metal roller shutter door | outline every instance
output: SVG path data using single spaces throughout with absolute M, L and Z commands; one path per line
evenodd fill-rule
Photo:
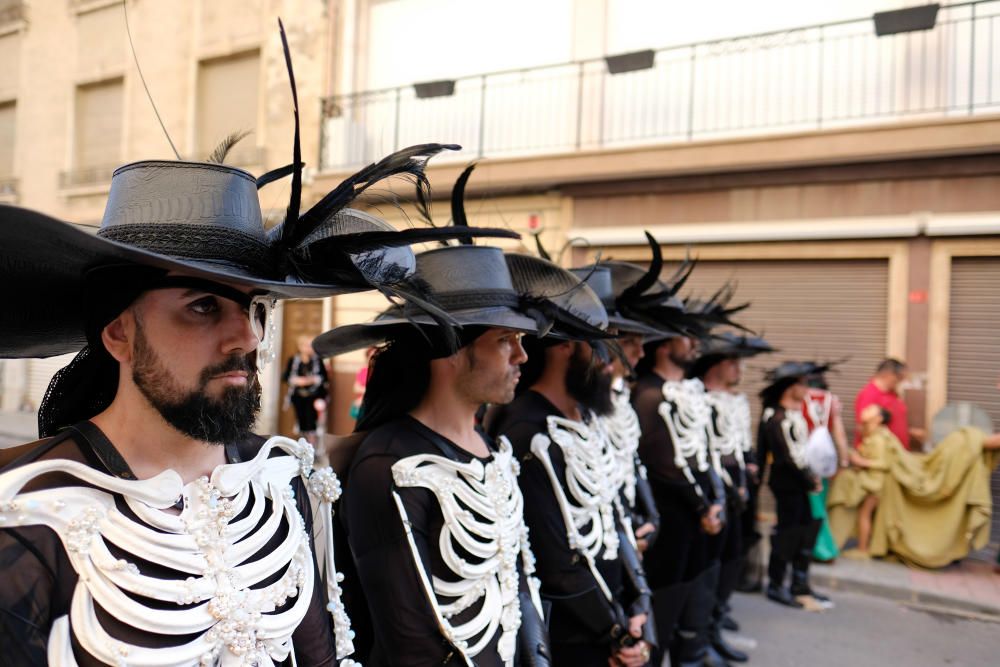
M 766 261 L 700 261 L 691 276 L 686 291 L 697 296 L 709 296 L 729 278 L 738 283 L 734 303 L 752 302 L 737 320 L 764 336 L 780 352 L 749 360 L 743 382 L 744 390 L 754 399 L 764 384 L 763 371 L 785 360 L 833 360 L 849 358 L 827 377 L 832 390 L 844 403 L 845 423 L 849 436 L 853 437 L 853 404 L 855 395 L 866 383 L 886 352 L 888 297 L 888 260 L 770 260 Z M 755 421 L 759 412 L 759 401 L 752 400 Z
M 868 380 L 873 370 L 885 356 L 888 301 L 888 260 L 743 260 L 739 261 L 699 261 L 685 288 L 684 293 L 706 298 L 728 280 L 737 281 L 735 303 L 752 302 L 737 320 L 765 337 L 779 352 L 748 360 L 742 387 L 751 399 L 755 435 L 760 412 L 758 393 L 764 386 L 763 372 L 785 360 L 833 360 L 850 357 L 827 377 L 832 389 L 844 403 L 845 423 L 849 438 L 853 438 L 853 404 L 856 393 Z M 761 492 L 759 510 L 765 516 L 774 512 L 773 498 L 765 486 Z
M 950 301 L 947 394 L 947 402 L 966 401 L 979 405 L 991 415 L 995 429 L 1000 427 L 1000 390 L 996 387 L 1000 376 L 1000 344 L 997 337 L 1000 325 L 1000 258 L 955 258 L 952 263 Z M 992 490 L 994 509 L 1000 504 L 1000 474 L 995 471 L 992 477 Z M 994 510 L 991 537 L 994 549 L 1000 533 L 1000 513 Z

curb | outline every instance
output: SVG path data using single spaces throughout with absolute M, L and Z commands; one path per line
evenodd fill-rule
M 943 607 L 986 616 L 1000 620 L 1000 606 L 988 604 L 933 592 L 841 577 L 824 573 L 814 572 L 810 578 L 817 584 L 832 591 L 856 592 L 902 602 Z

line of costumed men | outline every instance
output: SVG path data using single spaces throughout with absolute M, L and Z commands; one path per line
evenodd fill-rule
M 719 628 L 735 628 L 726 606 L 741 569 L 741 517 L 753 492 L 748 403 L 738 391 L 740 360 L 770 349 L 762 340 L 711 331 L 732 321 L 727 288 L 705 303 L 683 303 L 677 296 L 693 265 L 662 281 L 660 247 L 650 236 L 651 266 L 611 261 L 568 271 L 541 257 L 473 244 L 474 237 L 517 237 L 510 231 L 469 227 L 463 207 L 467 169 L 452 192 L 452 225 L 399 229 L 348 206 L 360 193 L 393 175 L 415 180 L 417 207 L 427 213 L 426 159 L 453 146 L 427 144 L 400 151 L 352 176 L 303 213 L 300 209 L 301 171 L 297 112 L 292 164 L 259 177 L 224 164 L 225 146 L 205 162 L 156 160 L 128 164 L 115 171 L 102 225 L 95 235 L 26 208 L 0 206 L 0 280 L 12 286 L 0 326 L 0 357 L 77 356 L 52 379 L 39 413 L 39 441 L 2 451 L 0 475 L 0 569 L 9 575 L 0 591 L 0 636 L 8 665 L 429 665 L 658 665 L 720 665 L 747 657 L 724 643 Z M 317 467 L 308 442 L 252 434 L 260 403 L 259 369 L 275 358 L 275 306 L 280 299 L 314 298 L 377 289 L 393 304 L 373 322 L 341 326 L 318 337 L 313 346 L 324 358 L 377 344 L 357 431 L 331 447 L 339 470 Z M 797 483 L 779 498 L 779 543 L 771 584 L 791 560 L 799 595 L 809 584 L 797 560 L 809 538 L 807 476 L 781 475 L 777 463 L 798 465 L 797 450 L 769 440 L 777 477 Z M 289 177 L 291 197 L 282 223 L 265 232 L 257 189 Z M 779 440 L 784 429 L 785 391 L 772 407 Z M 409 246 L 424 241 L 445 246 L 415 255 Z

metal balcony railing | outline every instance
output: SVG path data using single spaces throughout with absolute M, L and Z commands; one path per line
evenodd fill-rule
M 26 9 L 24 0 L 0 0 L 0 26 L 26 19 Z
M 464 161 L 477 157 L 544 154 L 658 143 L 682 142 L 823 129 L 927 117 L 946 117 L 1000 112 L 1000 0 L 984 0 L 941 6 L 932 29 L 877 36 L 872 17 L 563 64 L 335 96 L 323 100 L 321 170 L 344 169 L 366 164 L 398 148 L 430 140 L 462 144 L 463 151 L 443 158 Z
M 96 186 L 110 184 L 114 170 L 119 165 L 101 165 L 76 168 L 59 173 L 59 187 L 62 189 L 68 189 L 81 187 Z

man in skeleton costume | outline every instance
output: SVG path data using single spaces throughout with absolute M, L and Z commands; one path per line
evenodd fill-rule
M 601 417 L 610 444 L 618 462 L 617 466 L 619 493 L 618 504 L 626 534 L 641 554 L 656 540 L 660 526 L 660 520 L 645 469 L 638 457 L 638 446 L 640 433 L 638 419 L 632 406 L 629 382 L 634 379 L 634 368 L 643 355 L 643 342 L 663 337 L 660 330 L 637 320 L 625 317 L 619 311 L 617 300 L 621 299 L 623 308 L 633 286 L 647 274 L 647 270 L 633 264 L 615 261 L 573 270 L 573 273 L 584 279 L 599 297 L 608 312 L 609 330 L 617 335 L 618 352 L 612 359 L 611 413 Z
M 619 508 L 619 460 L 597 415 L 611 411 L 610 358 L 602 338 L 606 337 L 607 313 L 591 289 L 551 263 L 524 255 L 507 255 L 512 277 L 530 310 L 545 312 L 553 305 L 558 305 L 556 323 L 544 338 L 528 337 L 524 342 L 530 358 L 522 369 L 516 401 L 487 415 L 488 431 L 509 437 L 521 466 L 519 482 L 525 501 L 525 519 L 531 533 L 543 600 L 552 606 L 548 622 L 555 664 L 639 666 L 648 663 L 655 637 L 650 616 L 650 594 L 635 546 L 627 535 Z
M 510 402 L 525 353 L 519 340 L 524 332 L 537 332 L 536 320 L 521 313 L 503 254 L 498 248 L 461 245 L 418 254 L 415 282 L 422 285 L 423 309 L 414 303 L 387 312 L 371 323 L 341 327 L 319 336 L 314 345 L 323 357 L 380 344 L 373 358 L 356 439 L 362 440 L 351 465 L 340 512 L 373 622 L 374 644 L 366 665 L 549 665 L 548 646 L 517 478 L 518 464 L 506 439 L 492 440 L 476 427 L 475 414 L 482 404 Z M 465 228 L 461 194 L 470 169 L 461 178 L 453 195 L 457 229 Z
M 775 498 L 778 521 L 771 537 L 771 551 L 768 569 L 767 598 L 784 605 L 816 611 L 830 607 L 829 599 L 811 590 L 808 572 L 818 528 L 812 516 L 809 494 L 821 488 L 817 476 L 809 469 L 806 459 L 806 446 L 809 435 L 809 428 L 802 410 L 802 403 L 807 390 L 805 379 L 817 369 L 813 363 L 789 361 L 782 364 L 767 373 L 769 385 L 761 391 L 762 413 L 758 441 L 758 450 L 762 461 L 771 466 L 768 484 Z M 789 563 L 793 571 L 790 590 L 785 585 Z
M 740 576 L 742 561 L 741 537 L 742 531 L 741 520 L 749 499 L 744 453 L 749 435 L 749 414 L 747 397 L 737 389 L 741 380 L 743 360 L 760 353 L 772 351 L 764 340 L 726 332 L 714 335 L 702 343 L 699 356 L 689 374 L 702 380 L 711 412 L 711 421 L 708 440 L 711 464 L 725 485 L 727 502 L 726 511 L 729 519 L 720 534 L 711 539 L 719 543 L 720 570 L 710 633 L 712 644 L 721 656 L 732 662 L 746 662 L 749 656 L 725 643 L 721 629 L 738 630 L 736 622 L 727 615 L 728 602 Z

